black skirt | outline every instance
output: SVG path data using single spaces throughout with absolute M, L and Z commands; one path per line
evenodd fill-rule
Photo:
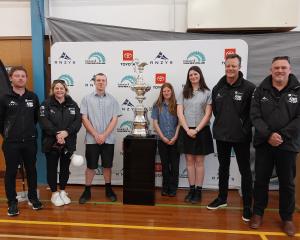
M 177 145 L 178 143 L 178 149 L 180 153 L 196 155 L 207 155 L 214 152 L 213 141 L 211 131 L 209 126 L 205 126 L 204 128 L 197 133 L 196 138 L 191 138 L 191 137 L 187 135 L 186 131 L 181 127 L 180 127 L 178 140 Z M 190 128 L 193 129 L 195 128 Z

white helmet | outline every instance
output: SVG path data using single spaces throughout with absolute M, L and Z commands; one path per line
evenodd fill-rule
M 71 157 L 71 162 L 74 166 L 79 167 L 83 165 L 84 164 L 84 160 L 83 156 L 75 154 L 74 153 Z

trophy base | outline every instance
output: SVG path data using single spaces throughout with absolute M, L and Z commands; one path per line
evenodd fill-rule
M 132 133 L 131 131 L 131 136 L 138 137 L 146 137 L 150 135 L 148 130 L 146 129 L 133 129 Z

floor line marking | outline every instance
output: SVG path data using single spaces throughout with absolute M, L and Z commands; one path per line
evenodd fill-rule
M 263 239 L 261 240 L 268 240 L 268 238 L 263 234 L 258 235 Z
M 14 238 L 31 239 L 37 239 L 54 240 L 96 240 L 96 238 L 81 238 L 63 237 L 59 237 L 43 236 L 27 235 L 23 235 L 5 234 L 0 234 L 0 238 Z M 109 240 L 107 239 L 101 239 L 97 238 L 97 240 Z
M 18 220 L 10 220 L 0 219 L 0 223 L 7 223 L 22 224 L 43 225 L 47 225 L 70 226 L 88 227 L 105 228 L 109 228 L 132 229 L 145 230 L 168 231 L 174 231 L 191 232 L 214 233 L 238 234 L 245 235 L 258 235 L 263 236 L 261 235 L 276 236 L 287 236 L 282 232 L 266 232 L 258 231 L 234 230 L 212 229 L 189 228 L 175 227 L 167 227 L 147 226 L 131 225 L 109 224 L 84 223 L 76 222 L 62 222 L 40 221 Z M 300 236 L 300 233 L 295 235 L 296 237 Z

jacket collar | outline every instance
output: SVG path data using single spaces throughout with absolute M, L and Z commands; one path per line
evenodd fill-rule
M 220 80 L 217 85 L 223 86 L 221 85 L 226 85 L 233 88 L 238 87 L 241 85 L 244 79 L 243 77 L 243 73 L 240 71 L 239 70 L 239 75 L 237 81 L 232 85 L 228 84 L 227 82 L 226 75 L 223 76 Z
M 287 84 L 286 89 L 296 89 L 300 88 L 300 84 L 298 80 L 294 74 L 289 74 L 288 86 Z M 271 90 L 272 88 L 272 76 L 270 75 L 264 79 L 260 85 L 263 89 Z

